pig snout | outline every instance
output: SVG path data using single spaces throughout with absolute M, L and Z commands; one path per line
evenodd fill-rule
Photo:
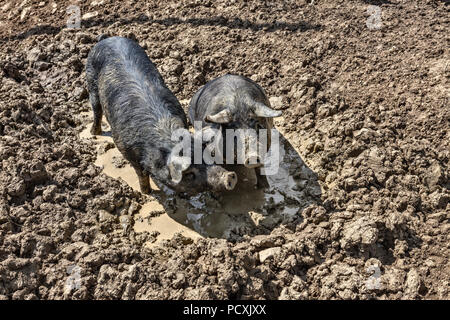
M 260 153 L 263 149 L 261 143 L 259 143 L 255 137 L 248 137 L 246 140 L 246 151 L 244 157 L 244 166 L 248 168 L 257 168 L 263 166 L 263 154 Z
M 227 190 L 233 190 L 237 183 L 237 177 L 236 173 L 232 172 L 228 172 L 226 173 L 225 173 L 223 181 L 224 183 L 226 191 Z
M 236 173 L 232 171 L 228 171 L 220 166 L 214 165 L 212 166 L 208 166 L 207 172 L 208 186 L 214 190 L 214 191 L 233 190 L 236 185 L 238 179 Z

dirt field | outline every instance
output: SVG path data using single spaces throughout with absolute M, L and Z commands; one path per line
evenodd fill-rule
M 450 299 L 450 183 L 449 179 L 450 137 L 450 7 L 448 1 L 283 0 L 279 1 L 206 0 L 104 1 L 3 0 L 0 11 L 0 299 Z M 271 188 L 265 192 L 252 190 L 241 177 L 237 190 L 215 197 L 205 194 L 189 199 L 161 193 L 146 197 L 138 192 L 137 179 L 107 134 L 94 140 L 86 131 L 91 121 L 84 70 L 87 55 L 101 33 L 135 37 L 155 63 L 168 85 L 185 107 L 196 90 L 210 79 L 228 73 L 242 74 L 255 80 L 266 90 L 274 107 L 284 112 L 274 123 L 282 136 L 284 155 L 280 173 L 270 179 Z M 79 5 L 82 18 L 80 29 L 67 29 L 68 5 Z M 381 13 L 380 25 L 373 29 L 373 15 L 370 5 L 377 5 Z

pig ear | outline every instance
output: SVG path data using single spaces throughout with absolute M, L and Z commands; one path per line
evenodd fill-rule
M 178 184 L 182 179 L 182 177 L 183 171 L 187 170 L 191 164 L 191 159 L 188 157 L 182 157 L 178 156 L 176 157 L 171 157 L 168 163 L 168 166 L 171 177 L 173 183 Z
M 213 115 L 208 115 L 205 117 L 205 121 L 208 122 L 216 123 L 221 124 L 228 123 L 232 121 L 232 117 L 231 112 L 227 109 L 225 109 Z
M 254 104 L 253 109 L 254 112 L 256 116 L 260 117 L 269 118 L 278 117 L 282 115 L 282 111 L 278 111 L 271 108 L 262 103 L 258 102 Z

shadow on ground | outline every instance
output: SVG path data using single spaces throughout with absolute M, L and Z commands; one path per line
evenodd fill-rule
M 144 14 L 128 19 L 120 18 L 115 20 L 108 16 L 108 19 L 102 19 L 94 18 L 83 20 L 81 26 L 87 28 L 98 26 L 101 27 L 107 27 L 114 24 L 121 25 L 125 25 L 134 23 L 145 24 L 156 24 L 168 26 L 187 24 L 195 27 L 202 26 L 223 26 L 232 29 L 247 29 L 255 31 L 273 32 L 279 30 L 285 30 L 293 32 L 303 32 L 311 29 L 316 30 L 320 30 L 320 25 L 312 24 L 308 22 L 302 21 L 294 23 L 280 22 L 270 22 L 256 23 L 243 19 L 237 17 L 232 20 L 222 16 L 218 16 L 209 18 L 194 18 L 184 19 L 175 17 L 162 19 L 153 19 Z M 25 32 L 0 39 L 0 42 L 5 41 L 20 40 L 25 39 L 31 36 L 44 34 L 49 35 L 55 35 L 65 29 L 69 30 L 66 25 L 62 26 L 44 25 L 31 28 Z M 81 29 L 73 29 L 76 30 L 83 30 Z
M 194 197 L 184 198 L 180 195 L 169 197 L 164 193 L 155 196 L 163 206 L 165 210 L 172 219 L 205 237 L 224 238 L 230 240 L 238 240 L 245 235 L 269 234 L 275 228 L 281 224 L 294 225 L 302 221 L 300 214 L 306 208 L 311 205 L 320 203 L 321 191 L 317 176 L 306 164 L 290 143 L 280 133 L 280 165 L 276 174 L 267 176 L 270 187 L 264 190 L 254 188 L 256 178 L 253 170 L 238 165 L 228 166 L 228 169 L 237 171 L 239 182 L 234 190 L 215 195 L 208 193 L 203 193 Z

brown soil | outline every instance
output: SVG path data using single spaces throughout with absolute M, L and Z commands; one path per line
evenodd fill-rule
M 67 7 L 77 1 L 5 0 L 0 7 L 0 299 L 432 299 L 450 299 L 450 183 L 449 179 L 450 135 L 450 59 L 449 40 L 450 17 L 448 1 L 336 1 L 193 1 L 79 1 L 83 20 L 80 29 L 66 29 Z M 184 102 L 205 82 L 227 72 L 248 75 L 266 89 L 275 107 L 284 110 L 283 117 L 275 120 L 286 153 L 281 180 L 274 179 L 267 193 L 250 192 L 242 182 L 239 191 L 213 198 L 207 193 L 191 200 L 169 195 L 142 196 L 136 189 L 136 179 L 127 173 L 127 165 L 108 138 L 93 139 L 83 134 L 90 118 L 84 71 L 87 54 L 100 33 L 133 37 L 144 47 L 177 97 Z M 378 31 L 367 28 L 367 7 L 372 4 L 381 6 L 383 26 Z

